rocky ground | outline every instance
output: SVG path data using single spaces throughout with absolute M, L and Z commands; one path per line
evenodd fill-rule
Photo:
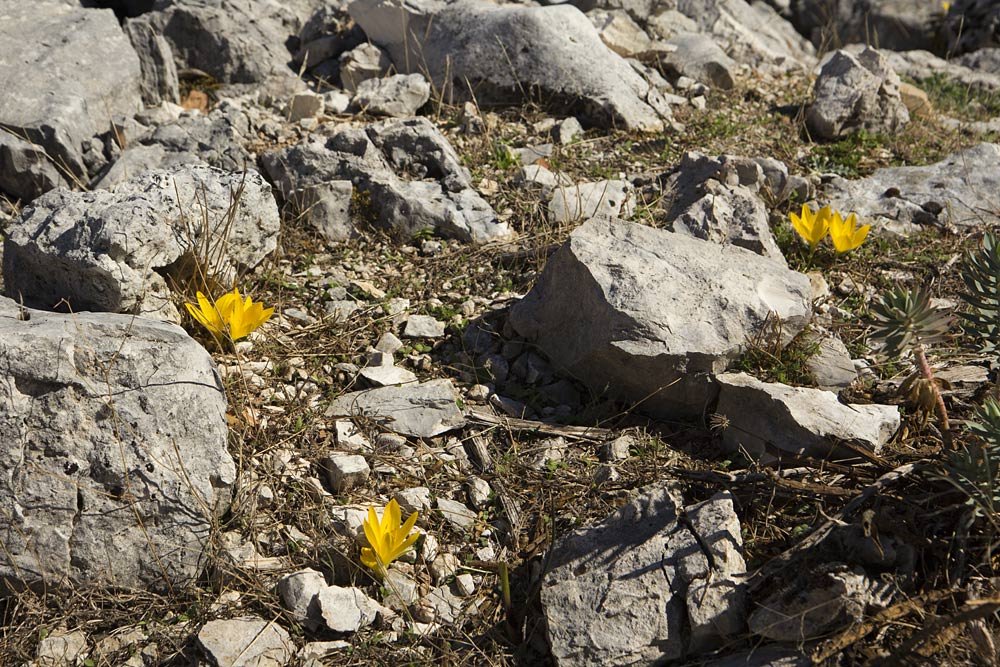
M 418 1 L 180 0 L 0 2 L 0 288 L 0 575 L 4 585 L 0 664 L 45 666 L 590 665 L 993 665 L 1000 594 L 995 583 L 1000 424 L 994 384 L 1000 261 L 988 231 L 1000 222 L 1000 12 L 990 1 L 826 0 L 608 0 L 559 4 Z M 243 341 L 213 336 L 186 309 L 200 291 L 216 300 L 234 287 L 275 313 Z M 383 572 L 362 563 L 369 507 L 381 516 L 392 499 L 422 536 Z M 806 206 L 852 213 L 872 230 L 859 247 L 836 253 L 829 237 L 811 249 L 790 222 Z M 934 297 L 904 322 L 882 305 L 894 288 Z M 912 334 L 893 350 L 892 329 Z

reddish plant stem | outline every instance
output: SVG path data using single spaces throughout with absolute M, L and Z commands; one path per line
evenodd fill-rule
M 940 428 L 944 445 L 949 449 L 952 449 L 952 437 L 948 415 L 939 387 L 935 380 L 927 359 L 922 345 L 918 344 L 914 348 L 914 355 L 916 359 L 917 366 L 922 376 L 929 382 L 935 397 L 935 401 L 940 422 Z

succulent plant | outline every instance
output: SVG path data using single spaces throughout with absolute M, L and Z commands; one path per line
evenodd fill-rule
M 931 345 L 944 341 L 949 333 L 952 319 L 949 313 L 931 306 L 929 290 L 925 285 L 916 290 L 897 288 L 883 295 L 880 301 L 872 305 L 871 312 L 877 323 L 873 337 L 882 341 L 883 351 L 890 356 L 899 356 L 905 349 Z
M 972 308 L 971 312 L 958 314 L 966 322 L 965 331 L 978 340 L 984 352 L 995 353 L 1000 347 L 1000 247 L 996 234 L 986 233 L 978 249 L 965 253 L 960 273 L 967 291 L 960 294 L 961 298 Z

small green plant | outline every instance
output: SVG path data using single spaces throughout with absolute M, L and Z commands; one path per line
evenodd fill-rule
M 966 322 L 965 331 L 978 341 L 983 352 L 994 356 L 1000 348 L 1000 246 L 994 233 L 986 233 L 981 244 L 976 250 L 968 252 L 963 259 L 960 274 L 967 291 L 960 293 L 960 297 L 972 308 L 971 312 L 958 314 Z
M 500 144 L 493 150 L 493 166 L 502 171 L 505 171 L 519 164 L 519 159 L 507 145 Z
M 926 347 L 943 342 L 950 332 L 951 318 L 949 314 L 931 306 L 930 290 L 925 285 L 915 290 L 897 288 L 883 295 L 879 301 L 873 305 L 871 311 L 877 323 L 873 338 L 881 342 L 884 354 L 899 359 L 907 349 L 913 354 L 916 371 L 904 383 L 903 388 L 915 402 L 929 413 L 933 408 L 937 411 L 944 444 L 950 449 L 952 445 L 952 440 L 948 415 L 940 390 L 941 383 L 934 378 L 926 356 Z
M 863 160 L 885 145 L 886 138 L 880 135 L 868 133 L 864 130 L 859 130 L 835 142 L 816 146 L 810 159 L 810 166 L 817 171 L 826 171 L 835 173 L 846 178 L 857 178 L 867 175 L 874 167 L 868 168 Z

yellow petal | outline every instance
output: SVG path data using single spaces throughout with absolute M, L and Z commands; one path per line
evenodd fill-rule
M 365 547 L 361 549 L 361 563 L 372 570 L 379 570 L 378 563 L 375 552 L 371 548 Z
M 418 512 L 413 512 L 402 526 L 395 531 L 394 540 L 396 543 L 404 541 L 409 535 L 414 526 L 418 516 Z
M 401 515 L 399 506 L 396 500 L 391 499 L 384 510 L 382 527 L 384 532 L 389 535 L 393 535 L 400 523 Z
M 420 530 L 412 534 L 404 541 L 395 548 L 393 550 L 389 555 L 389 561 L 395 560 L 406 552 L 416 541 L 421 535 Z
M 378 518 L 373 507 L 369 508 L 368 516 L 363 525 L 365 534 L 372 548 L 380 548 L 379 525 Z

